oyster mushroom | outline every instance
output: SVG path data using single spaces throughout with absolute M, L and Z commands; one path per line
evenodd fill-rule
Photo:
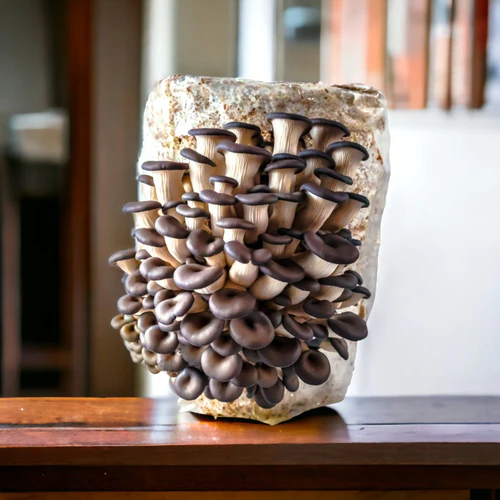
M 225 320 L 230 320 L 238 318 L 242 318 L 250 314 L 257 306 L 256 298 L 246 291 L 242 291 L 229 288 L 224 288 L 212 294 L 208 303 L 210 310 L 215 317 Z
M 298 154 L 299 158 L 306 161 L 306 166 L 304 170 L 298 173 L 296 177 L 296 188 L 298 189 L 302 184 L 310 182 L 315 184 L 319 184 L 319 180 L 314 171 L 320 168 L 327 168 L 334 169 L 335 164 L 331 156 L 322 151 L 315 149 L 305 149 Z
M 175 352 L 179 344 L 176 333 L 172 331 L 170 332 L 165 332 L 160 329 L 158 325 L 153 325 L 147 329 L 144 335 L 144 344 L 147 349 L 158 354 L 169 354 Z
M 208 347 L 203 353 L 201 357 L 201 366 L 206 375 L 212 379 L 222 382 L 228 382 L 235 377 L 242 371 L 243 361 L 239 353 L 224 357 L 219 354 L 210 347 Z M 212 387 L 211 390 L 213 394 Z
M 185 204 L 181 204 L 176 207 L 176 211 L 185 218 L 185 224 L 189 231 L 197 229 L 209 230 L 209 228 L 205 225 L 206 221 L 210 218 L 210 214 L 206 210 L 199 208 L 192 208 Z
M 158 321 L 164 325 L 169 325 L 177 321 L 181 321 L 188 313 L 192 314 L 201 312 L 207 309 L 206 303 L 200 298 L 198 294 L 193 294 L 189 292 L 182 292 L 155 305 L 155 311 Z
M 369 201 L 365 196 L 354 193 L 347 193 L 349 197 L 348 200 L 340 204 L 335 208 L 330 216 L 325 223 L 322 228 L 329 231 L 336 232 L 350 223 L 357 215 L 361 209 L 369 206 Z
M 226 176 L 233 178 L 238 182 L 238 186 L 233 189 L 233 194 L 246 193 L 254 184 L 255 177 L 262 165 L 268 163 L 271 157 L 270 153 L 264 149 L 258 147 L 239 144 L 228 142 L 224 142 L 217 146 L 217 151 L 224 155 L 226 164 Z
M 329 144 L 339 141 L 343 138 L 350 135 L 349 129 L 339 122 L 322 118 L 311 118 L 312 127 L 309 133 L 313 143 L 313 148 L 323 151 L 326 149 Z
M 349 298 L 341 303 L 339 308 L 342 309 L 356 305 L 363 299 L 369 299 L 371 296 L 371 292 L 366 288 L 362 286 L 357 286 L 352 289 L 353 295 Z
M 284 289 L 283 294 L 290 298 L 292 305 L 299 304 L 304 300 L 312 293 L 316 293 L 320 291 L 320 285 L 317 280 L 312 279 L 308 278 L 305 278 L 300 281 L 289 285 Z
M 236 135 L 236 142 L 239 144 L 255 146 L 259 145 L 261 141 L 261 128 L 253 124 L 241 122 L 230 122 L 223 126 L 224 130 L 232 132 Z
M 297 214 L 293 223 L 293 228 L 304 231 L 311 231 L 315 232 L 320 229 L 331 214 L 338 203 L 342 203 L 348 199 L 348 195 L 345 193 L 332 191 L 311 183 L 307 183 L 301 186 L 301 191 L 305 192 L 307 199 L 305 207 Z
M 222 238 L 215 237 L 200 229 L 198 229 L 191 232 L 187 239 L 187 246 L 191 253 L 197 257 L 204 258 L 208 265 L 224 268 L 226 264 L 226 261 L 224 251 L 224 242 Z
M 229 403 L 239 398 L 243 392 L 243 388 L 239 387 L 235 385 L 230 381 L 226 382 L 222 382 L 213 378 L 212 377 L 209 381 L 210 394 L 219 401 L 225 403 Z
M 159 217 L 159 213 L 162 206 L 158 201 L 140 201 L 138 202 L 131 202 L 126 204 L 123 208 L 123 212 L 133 214 L 135 226 L 137 228 L 143 227 L 144 228 L 154 228 L 156 219 Z
M 303 232 L 295 229 L 285 228 L 278 228 L 278 235 L 286 235 L 291 237 L 292 241 L 286 245 L 285 249 L 281 257 L 284 258 L 289 258 L 294 255 L 296 250 L 298 246 L 303 240 Z
M 165 203 L 162 207 L 162 212 L 164 215 L 168 215 L 173 217 L 177 219 L 179 222 L 184 223 L 185 219 L 182 215 L 177 212 L 176 208 L 180 205 L 184 204 L 185 203 L 181 200 L 177 200 L 179 201 L 172 201 Z
M 267 115 L 266 118 L 272 125 L 274 138 L 274 144 L 273 153 L 286 153 L 296 155 L 299 150 L 299 142 L 301 137 L 308 133 L 311 128 L 312 124 L 311 120 L 302 115 L 280 112 L 274 112 Z
M 232 319 L 229 324 L 229 334 L 236 343 L 244 348 L 251 350 L 261 349 L 269 345 L 273 340 L 275 333 L 274 327 L 269 318 L 263 313 L 259 311 L 254 311 L 242 318 Z M 249 361 L 260 359 L 258 357 L 252 358 L 251 354 L 244 350 L 243 351 Z
M 230 258 L 232 262 L 229 272 L 229 277 L 232 282 L 246 288 L 253 284 L 258 276 L 259 269 L 258 266 L 266 264 L 271 260 L 272 256 L 271 252 L 266 249 L 251 250 L 242 243 L 235 241 L 231 241 L 225 244 L 224 249 L 229 263 Z
M 144 297 L 147 293 L 147 280 L 142 276 L 138 270 L 128 275 L 125 281 L 125 289 L 128 294 L 137 297 Z
M 119 298 L 117 302 L 117 308 L 120 313 L 124 315 L 132 315 L 138 313 L 142 308 L 142 299 L 139 297 L 135 297 L 127 294 Z
M 272 214 L 269 221 L 268 232 L 275 232 L 282 228 L 291 228 L 294 220 L 298 204 L 306 199 L 302 190 L 294 193 L 276 193 L 278 200 L 272 207 Z
M 369 157 L 368 151 L 361 145 L 353 142 L 345 141 L 339 141 L 331 144 L 326 148 L 325 152 L 331 155 L 336 165 L 336 170 L 341 174 L 352 178 L 354 175 L 361 161 L 366 161 Z
M 359 257 L 359 252 L 356 247 L 340 236 L 333 234 L 321 236 L 310 231 L 304 232 L 304 240 L 309 250 L 296 255 L 293 259 L 305 272 L 308 277 L 315 279 L 324 278 L 333 274 L 339 264 L 350 264 L 356 261 Z
M 283 367 L 282 369 L 283 383 L 286 389 L 290 392 L 295 392 L 298 390 L 300 383 L 293 366 Z
M 170 201 L 176 201 L 180 200 L 183 192 L 181 181 L 183 175 L 188 168 L 188 164 L 179 162 L 165 161 L 148 161 L 142 164 L 142 169 L 151 173 L 153 178 L 158 201 L 163 205 Z
M 203 393 L 208 381 L 206 376 L 199 370 L 190 366 L 185 368 L 176 376 L 173 387 L 178 396 L 185 400 L 193 400 L 199 397 Z
M 291 260 L 280 260 L 279 262 L 271 260 L 266 265 L 262 265 L 259 269 L 263 273 L 251 286 L 249 290 L 258 300 L 269 300 L 275 297 L 281 293 L 287 284 L 297 282 L 301 280 L 305 277 L 305 272 L 301 267 Z
M 231 380 L 231 383 L 238 387 L 246 388 L 251 387 L 257 384 L 258 376 L 258 371 L 256 367 L 250 363 L 244 361 L 242 368 L 239 374 Z
M 152 256 L 157 257 L 175 267 L 179 267 L 179 262 L 171 255 L 166 246 L 164 238 L 154 229 L 140 228 L 135 231 L 134 235 L 137 241 L 144 245 L 146 249 Z
M 285 248 L 287 244 L 291 243 L 292 239 L 290 235 L 283 235 L 267 233 L 264 233 L 259 236 L 259 240 L 262 240 L 263 248 L 269 250 L 271 254 L 272 258 L 277 259 L 283 255 Z
M 277 202 L 278 198 L 275 194 L 269 193 L 247 193 L 245 194 L 237 194 L 236 199 L 243 205 L 244 219 L 254 224 L 255 225 L 255 229 L 247 231 L 245 235 L 245 241 L 248 243 L 253 243 L 257 241 L 259 236 L 265 232 L 268 226 L 269 220 L 269 206 Z
M 235 342 L 227 330 L 221 333 L 210 345 L 212 349 L 222 356 L 227 356 L 238 353 L 242 350 L 242 346 Z
M 210 184 L 209 180 L 210 176 L 216 174 L 215 169 L 216 165 L 214 161 L 192 149 L 188 148 L 185 148 L 180 151 L 180 155 L 189 161 L 189 176 L 192 188 L 192 191 L 199 193 L 204 189 L 210 189 Z
M 191 254 L 187 247 L 186 240 L 190 233 L 188 229 L 176 219 L 171 216 L 164 215 L 156 220 L 155 227 L 157 232 L 164 237 L 167 248 L 172 256 L 180 263 L 184 263 Z
M 217 227 L 224 229 L 223 237 L 224 241 L 226 242 L 236 241 L 244 244 L 246 231 L 251 231 L 256 229 L 256 225 L 251 222 L 241 218 L 224 218 L 217 221 Z M 229 265 L 233 265 L 234 258 L 226 252 L 226 259 Z
M 259 358 L 267 365 L 280 368 L 293 365 L 299 358 L 301 354 L 301 343 L 298 339 L 294 338 L 280 337 L 276 336 L 270 344 L 263 348 L 258 350 Z
M 331 168 L 319 168 L 314 171 L 314 175 L 319 182 L 320 186 L 326 189 L 333 191 L 343 191 L 347 188 L 353 184 L 352 178 L 341 174 L 337 171 Z
M 138 182 L 140 183 L 140 187 L 143 194 L 143 199 L 148 200 L 158 201 L 157 198 L 153 176 L 145 174 L 142 174 L 137 177 Z
M 358 284 L 358 280 L 354 274 L 346 272 L 342 275 L 328 276 L 318 280 L 319 288 L 318 292 L 313 293 L 314 297 L 320 300 L 324 300 L 333 301 L 337 299 L 341 296 L 345 289 L 353 289 Z
M 269 177 L 268 185 L 272 192 L 279 193 L 289 193 L 294 191 L 296 175 L 304 170 L 306 166 L 304 160 L 294 159 L 287 160 L 273 161 L 266 166 L 264 170 L 268 175 Z
M 224 321 L 212 315 L 211 311 L 206 311 L 187 315 L 182 321 L 180 327 L 180 331 L 183 337 L 190 343 L 195 346 L 205 346 L 210 344 L 216 340 L 222 332 L 224 327 Z
M 212 233 L 216 236 L 223 237 L 224 229 L 218 226 L 217 223 L 220 219 L 236 216 L 233 207 L 237 203 L 237 199 L 233 196 L 229 194 L 219 193 L 213 190 L 205 190 L 200 193 L 200 197 L 204 202 L 208 204 L 208 209 L 210 213 L 210 218 Z
M 176 269 L 173 275 L 173 278 L 176 285 L 183 290 L 194 291 L 201 294 L 211 294 L 223 287 L 226 277 L 226 272 L 223 268 L 211 266 L 209 267 L 198 264 L 185 264 Z
M 168 265 L 161 259 L 157 257 L 151 257 L 141 263 L 139 270 L 143 277 L 150 281 L 148 283 L 148 292 L 152 295 L 156 296 L 161 289 L 167 289 L 171 291 L 179 289 L 173 280 L 173 276 L 175 269 L 175 267 Z M 157 283 L 160 289 L 154 289 L 149 285 Z
M 111 255 L 108 260 L 109 265 L 113 266 L 115 265 L 119 267 L 122 271 L 128 274 L 133 272 L 138 269 L 140 264 L 138 260 L 136 260 L 136 248 L 131 248 L 133 249 L 121 250 L 116 252 Z
M 202 155 L 212 160 L 215 164 L 214 174 L 219 175 L 224 175 L 225 167 L 224 157 L 216 151 L 216 147 L 223 141 L 236 141 L 236 135 L 228 130 L 213 128 L 201 128 L 197 129 L 192 129 L 188 131 L 188 134 L 196 138 L 196 151 Z
M 307 342 L 313 339 L 314 334 L 312 328 L 306 323 L 300 323 L 291 315 L 287 313 L 283 315 L 282 326 L 286 332 L 287 332 L 293 337 L 303 341 Z
M 311 385 L 320 385 L 327 381 L 331 372 L 331 368 L 329 360 L 322 352 L 315 350 L 309 350 L 301 353 L 299 360 L 294 364 L 294 368 L 297 375 L 304 383 Z
M 345 313 L 338 314 L 327 320 L 328 327 L 337 335 L 345 339 L 357 342 L 367 337 L 368 333 L 366 322 L 359 316 L 351 312 L 343 312 Z
M 192 191 L 191 192 L 187 192 L 182 195 L 182 201 L 192 208 L 199 208 L 205 210 L 206 210 L 207 206 L 206 205 L 201 199 L 199 193 Z
M 213 187 L 216 192 L 224 194 L 231 195 L 234 189 L 234 188 L 238 187 L 238 182 L 233 178 L 226 176 L 218 175 L 220 176 L 211 176 L 209 180 Z

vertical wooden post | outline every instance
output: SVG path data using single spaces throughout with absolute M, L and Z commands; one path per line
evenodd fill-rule
M 489 0 L 474 0 L 472 40 L 473 41 L 471 62 L 470 81 L 469 85 L 470 91 L 470 96 L 468 100 L 470 108 L 481 108 L 484 104 L 484 91 L 486 79 L 487 55 Z

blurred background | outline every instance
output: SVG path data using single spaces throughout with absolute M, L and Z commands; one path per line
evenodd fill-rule
M 496 146 L 500 138 L 500 0 L 0 0 L 0 135 L 1 375 L 1 396 L 73 395 L 114 396 L 166 394 L 167 377 L 151 376 L 133 364 L 118 335 L 108 326 L 122 289 L 118 271 L 108 268 L 107 257 L 117 249 L 131 247 L 131 218 L 120 211 L 123 204 L 136 198 L 135 166 L 140 143 L 141 111 L 155 81 L 172 74 L 235 76 L 264 80 L 359 82 L 373 85 L 385 92 L 390 110 L 392 176 L 382 230 L 377 297 L 369 323 L 370 335 L 360 346 L 350 395 L 500 394 L 500 328 L 495 318 L 500 305 L 500 236 L 496 189 L 500 182 L 500 161 Z

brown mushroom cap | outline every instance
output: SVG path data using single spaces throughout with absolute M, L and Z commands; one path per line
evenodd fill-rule
M 284 295 L 278 295 L 271 299 L 271 301 L 280 306 L 287 307 L 291 306 L 292 305 L 292 301 L 291 300 L 288 296 Z
M 162 207 L 162 212 L 165 214 L 167 214 L 168 210 L 175 208 L 184 203 L 182 200 L 173 200 L 165 203 Z
M 178 318 L 185 316 L 194 303 L 194 296 L 189 292 L 183 292 L 178 294 L 174 297 L 161 302 L 156 305 L 155 311 L 158 321 L 166 325 L 173 323 Z
M 286 159 L 277 161 L 273 161 L 266 166 L 264 172 L 268 173 L 274 170 L 294 169 L 295 173 L 299 173 L 305 169 L 306 165 L 303 161 L 296 159 Z
M 184 201 L 201 201 L 200 194 L 192 191 L 193 192 L 186 192 L 182 194 L 181 199 Z
M 243 348 L 242 351 L 246 359 L 250 362 L 257 363 L 261 362 L 259 356 L 258 357 L 258 352 L 252 349 L 247 348 Z
M 264 161 L 268 162 L 271 158 L 272 154 L 265 149 L 259 147 L 247 145 L 240 144 L 233 142 L 224 141 L 216 147 L 216 151 L 223 154 L 227 152 L 241 154 L 257 155 L 262 157 Z
M 134 248 L 130 248 L 132 249 L 120 250 L 112 254 L 108 259 L 108 264 L 113 265 L 120 261 L 128 260 L 137 258 L 136 257 L 136 249 Z
M 275 405 L 270 403 L 266 400 L 262 394 L 260 386 L 256 386 L 255 390 L 253 393 L 253 398 L 256 404 L 260 407 L 264 409 L 270 409 L 277 405 Z M 249 392 L 247 389 L 247 393 Z
M 303 291 L 316 292 L 320 290 L 320 285 L 317 280 L 308 278 L 305 278 L 299 282 L 293 283 L 293 286 Z
M 304 232 L 293 228 L 279 228 L 277 232 L 278 232 L 279 235 L 287 235 L 295 239 L 303 240 L 303 236 Z
M 312 330 L 314 335 L 314 338 L 318 339 L 323 340 L 327 339 L 329 334 L 326 326 L 322 324 L 318 324 L 310 322 L 308 324 Z
M 303 308 L 306 313 L 315 318 L 320 318 L 325 319 L 329 318 L 335 314 L 335 305 L 331 302 L 327 300 L 320 300 L 313 298 L 307 298 L 303 304 Z
M 358 283 L 358 279 L 353 272 L 346 271 L 345 273 L 341 275 L 325 277 L 318 280 L 319 285 L 330 286 L 347 289 L 353 289 Z
M 337 121 L 327 119 L 323 118 L 312 118 L 311 121 L 313 125 L 325 126 L 338 128 L 344 132 L 344 137 L 350 136 L 350 132 L 348 128 L 343 124 Z
M 281 153 L 273 154 L 271 162 L 276 162 L 284 160 L 293 160 L 298 161 L 303 163 L 303 164 L 305 168 L 306 163 L 304 159 L 300 158 L 300 156 L 289 153 L 285 153 L 283 152 Z
M 368 333 L 366 322 L 359 316 L 351 312 L 345 312 L 334 316 L 327 321 L 329 328 L 339 336 L 352 341 L 360 341 L 367 337 Z
M 279 261 L 280 262 L 271 260 L 265 265 L 259 268 L 261 272 L 279 281 L 287 283 L 294 283 L 302 280 L 305 276 L 304 270 L 296 263 L 288 259 L 283 259 Z
M 228 356 L 239 352 L 243 349 L 238 343 L 233 340 L 228 331 L 224 331 L 210 344 L 213 350 L 222 356 Z
M 349 357 L 349 354 L 348 345 L 345 339 L 341 338 L 333 337 L 329 339 L 330 343 L 332 346 L 340 356 L 342 358 L 346 361 Z
M 286 367 L 282 368 L 283 378 L 283 383 L 286 389 L 290 392 L 295 392 L 298 390 L 300 382 L 292 365 L 291 367 Z
M 206 203 L 223 206 L 229 206 L 237 204 L 237 200 L 234 196 L 227 194 L 223 193 L 219 193 L 213 190 L 202 190 L 200 193 L 200 200 Z
M 346 201 L 349 199 L 347 193 L 343 192 L 333 191 L 312 183 L 305 183 L 300 187 L 301 191 L 306 191 L 320 198 L 336 203 L 341 203 Z
M 332 169 L 335 167 L 335 163 L 332 157 L 324 152 L 316 149 L 304 149 L 298 153 L 299 159 L 306 160 L 312 158 L 320 158 L 328 162 Z
M 252 257 L 252 251 L 245 245 L 237 241 L 232 240 L 224 244 L 224 249 L 226 253 L 237 261 L 245 264 L 249 263 Z
M 222 218 L 217 221 L 217 226 L 224 229 L 237 229 L 252 230 L 256 229 L 256 225 L 251 222 L 241 218 L 228 217 L 226 218 Z
M 187 163 L 168 161 L 158 160 L 160 161 L 147 161 L 142 164 L 142 169 L 148 171 L 173 170 L 188 170 L 189 166 Z
M 354 293 L 355 293 L 363 295 L 365 299 L 367 299 L 371 297 L 371 293 L 370 290 L 365 287 L 361 286 L 357 286 L 352 289 L 353 294 Z
M 258 350 L 260 359 L 267 365 L 277 367 L 285 367 L 294 364 L 299 358 L 301 351 L 301 343 L 298 339 L 294 338 L 280 337 L 276 336 L 271 343 L 267 346 Z
M 147 349 L 158 354 L 169 354 L 174 352 L 179 344 L 176 333 L 172 331 L 170 332 L 163 332 L 157 324 L 147 329 L 144 335 L 144 344 Z
M 264 387 L 260 387 L 260 393 L 269 404 L 275 405 L 281 402 L 284 396 L 284 390 L 285 388 L 282 381 L 279 378 L 276 383 L 271 387 L 266 388 Z
M 211 159 L 199 153 L 195 150 L 190 148 L 183 148 L 180 152 L 181 156 L 191 161 L 202 164 L 207 165 L 211 167 L 215 167 L 217 165 Z
M 349 299 L 353 296 L 353 291 L 349 289 L 344 289 L 340 296 L 336 298 L 333 302 L 337 303 L 341 303 Z
M 331 367 L 328 359 L 322 352 L 315 350 L 310 350 L 302 353 L 298 361 L 294 364 L 294 368 L 299 378 L 308 385 L 321 385 L 329 378 L 331 371 Z
M 151 201 L 142 201 L 130 202 L 126 204 L 123 208 L 123 213 L 138 213 L 146 211 L 155 210 L 160 210 L 162 206 L 159 202 L 150 200 Z
M 257 249 L 252 251 L 252 255 L 251 260 L 252 264 L 256 266 L 260 266 L 268 264 L 272 257 L 272 253 L 269 249 L 263 248 L 261 249 Z
M 142 174 L 137 177 L 138 182 L 154 187 L 154 180 L 152 176 L 151 175 L 143 174 Z
M 201 136 L 221 136 L 225 137 L 229 140 L 235 141 L 237 137 L 234 133 L 224 129 L 212 128 L 199 128 L 195 129 L 189 129 L 188 134 L 194 137 Z
M 192 367 L 186 367 L 176 376 L 173 387 L 177 395 L 183 399 L 188 400 L 193 400 L 199 397 L 203 392 L 207 384 L 207 379 L 205 375 L 197 369 Z
M 327 262 L 339 264 L 350 264 L 356 261 L 359 257 L 359 250 L 347 240 L 335 234 L 329 234 L 322 236 L 310 231 L 306 231 L 304 234 L 304 241 L 311 252 Z
M 181 344 L 181 353 L 184 360 L 191 366 L 200 366 L 201 362 L 201 356 L 208 346 L 193 346 L 191 343 Z
M 155 247 L 165 247 L 165 241 L 163 237 L 156 230 L 148 228 L 139 228 L 135 230 L 134 236 L 137 240 L 139 242 L 145 245 Z
M 147 289 L 149 294 L 155 298 L 158 294 L 159 293 L 163 291 L 167 291 L 160 285 L 157 282 L 153 281 L 148 281 Z
M 232 319 L 229 324 L 229 331 L 232 338 L 240 345 L 246 348 L 253 349 L 259 349 L 265 347 L 271 343 L 274 337 L 275 330 L 270 320 L 266 315 L 259 311 L 254 311 L 243 318 Z
M 283 112 L 273 112 L 266 115 L 266 120 L 271 123 L 276 119 L 283 119 L 299 121 L 303 121 L 309 125 L 305 130 L 302 135 L 307 134 L 312 126 L 312 121 L 308 118 L 302 115 Z
M 238 375 L 242 371 L 243 361 L 239 353 L 224 357 L 219 354 L 210 347 L 208 347 L 203 353 L 201 357 L 201 367 L 208 377 L 223 382 L 227 382 Z
M 248 189 L 247 193 L 251 194 L 254 193 L 270 193 L 272 192 L 268 185 L 264 184 L 258 184 Z
M 341 148 L 352 148 L 357 150 L 363 153 L 362 161 L 369 159 L 369 154 L 367 150 L 361 145 L 353 142 L 345 141 L 338 141 L 328 145 L 325 151 L 326 153 L 331 154 L 335 150 Z
M 314 170 L 315 176 L 321 179 L 321 176 L 325 176 L 349 185 L 353 185 L 353 179 L 350 177 L 342 174 L 331 168 L 327 168 L 321 167 L 323 168 L 318 168 Z
M 256 125 L 249 123 L 233 121 L 227 123 L 223 125 L 224 131 L 225 131 L 236 128 L 241 128 L 251 130 L 255 131 L 255 135 L 259 135 L 261 132 L 261 128 Z
M 162 370 L 174 373 L 178 373 L 188 366 L 187 362 L 183 359 L 181 353 L 177 351 L 170 354 L 159 354 L 157 358 L 157 366 Z
M 205 210 L 201 208 L 197 207 L 191 207 L 186 204 L 181 204 L 176 207 L 176 212 L 185 217 L 190 218 L 210 218 L 210 213 Z
M 282 325 L 286 331 L 298 339 L 307 342 L 313 339 L 313 331 L 309 325 L 305 323 L 300 323 L 295 320 L 292 316 L 288 314 L 283 315 Z
M 201 229 L 196 229 L 191 231 L 186 241 L 187 249 L 194 255 L 200 257 L 210 257 L 218 254 L 224 250 L 224 239 L 216 237 Z
M 281 311 L 277 310 L 278 311 L 272 311 L 266 312 L 266 316 L 268 317 L 272 324 L 275 329 L 279 327 L 282 323 L 283 315 Z
M 347 193 L 350 199 L 353 200 L 357 201 L 363 204 L 362 208 L 364 208 L 369 207 L 370 203 L 368 198 L 360 194 L 351 192 Z
M 127 276 L 125 283 L 125 289 L 128 294 L 137 297 L 141 297 L 147 294 L 147 280 L 141 275 L 139 271 L 135 271 Z
M 231 383 L 238 387 L 246 388 L 251 387 L 257 383 L 258 375 L 258 371 L 256 367 L 250 363 L 244 361 L 242 368 L 239 374 L 231 380 Z
M 212 343 L 221 334 L 224 327 L 224 321 L 215 317 L 208 311 L 204 311 L 202 312 L 188 315 L 181 321 L 180 331 L 184 338 L 192 344 L 196 346 L 203 346 Z
M 262 241 L 267 243 L 271 245 L 285 245 L 291 243 L 292 239 L 291 236 L 283 234 L 284 235 L 276 235 L 268 233 L 264 233 L 259 235 L 259 239 Z
M 231 177 L 220 175 L 216 175 L 218 176 L 212 176 L 209 178 L 209 182 L 213 185 L 218 182 L 221 183 L 225 183 L 230 184 L 234 187 L 238 187 L 239 184 L 237 180 Z
M 253 192 L 255 193 L 238 194 L 234 197 L 241 203 L 245 205 L 255 206 L 262 205 L 268 205 L 276 203 L 278 201 L 278 197 L 272 193 L 257 193 Z
M 210 392 L 214 398 L 221 402 L 229 403 L 239 398 L 243 392 L 243 388 L 238 387 L 231 382 L 223 382 L 213 379 L 209 379 L 209 386 Z
M 136 314 L 142 307 L 142 301 L 140 298 L 129 295 L 124 295 L 118 299 L 117 304 L 117 308 L 120 313 L 129 315 Z
M 216 266 L 206 266 L 199 264 L 184 264 L 176 269 L 173 275 L 174 282 L 180 289 L 191 291 L 204 288 L 212 284 L 222 277 L 224 273 L 224 269 Z
M 210 311 L 217 317 L 224 320 L 230 320 L 244 317 L 251 313 L 257 306 L 257 301 L 253 295 L 246 291 L 229 288 L 222 288 L 211 295 L 209 302 Z
M 172 216 L 167 215 L 163 215 L 156 220 L 155 225 L 155 229 L 160 235 L 165 236 L 170 238 L 181 239 L 186 239 L 189 234 L 189 230 L 180 222 L 176 218 Z
M 277 382 L 278 378 L 278 373 L 275 367 L 273 367 L 261 362 L 257 362 L 255 366 L 257 370 L 257 384 L 261 387 L 272 387 Z
M 165 264 L 163 260 L 157 257 L 150 257 L 142 262 L 139 268 L 139 271 L 144 278 L 155 281 L 160 280 L 172 278 L 175 270 L 175 268 L 169 265 Z
M 344 272 L 344 275 L 348 275 L 347 274 L 351 275 L 351 274 L 357 279 L 358 283 L 358 285 L 363 285 L 363 279 L 361 275 L 357 272 L 353 270 L 348 270 Z
M 135 258 L 140 261 L 146 260 L 146 259 L 151 257 L 150 253 L 146 250 L 143 247 L 136 252 Z

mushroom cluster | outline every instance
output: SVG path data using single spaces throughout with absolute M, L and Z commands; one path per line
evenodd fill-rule
M 344 139 L 351 134 L 344 125 L 335 121 L 275 111 L 266 117 L 273 130 L 265 131 L 250 123 L 228 122 L 222 129 L 202 128 L 188 131 L 197 143 L 194 149 L 186 148 L 179 152 L 185 161 L 145 161 L 139 180 L 150 200 L 128 203 L 123 210 L 133 215 L 136 247 L 114 253 L 108 261 L 122 270 L 126 294 L 117 301 L 119 315 L 112 320 L 134 362 L 144 364 L 152 373 L 167 372 L 179 397 L 189 401 L 202 397 L 229 403 L 241 397 L 251 398 L 261 408 L 272 408 L 282 400 L 286 391 L 296 392 L 300 384 L 321 385 L 329 379 L 332 367 L 324 351 L 335 351 L 342 359 L 349 359 L 348 341 L 358 342 L 368 334 L 365 319 L 348 309 L 371 296 L 360 275 L 350 268 L 358 259 L 361 242 L 353 238 L 348 228 L 359 212 L 370 205 L 367 198 L 354 191 L 352 177 L 360 163 L 369 157 L 364 146 Z

